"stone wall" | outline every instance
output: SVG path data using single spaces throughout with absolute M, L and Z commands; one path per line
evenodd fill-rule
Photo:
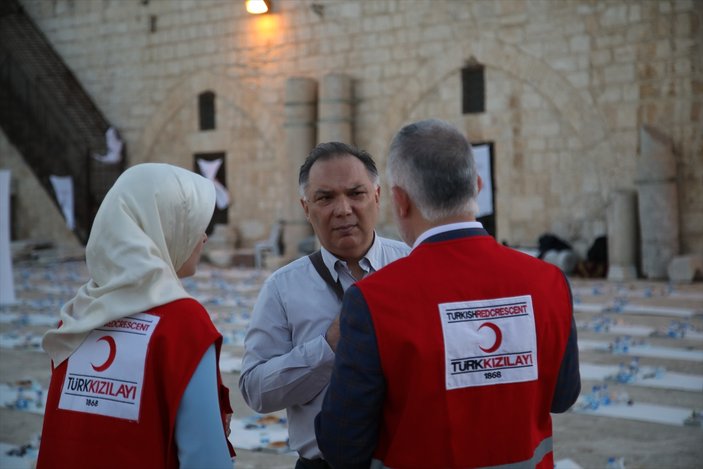
M 676 153 L 682 252 L 703 252 L 703 3 L 690 0 L 657 1 L 487 0 L 272 0 L 274 13 L 257 17 L 246 14 L 243 1 L 223 0 L 20 0 L 28 12 L 127 143 L 131 164 L 146 161 L 169 161 L 191 169 L 193 152 L 221 151 L 227 154 L 227 183 L 234 199 L 228 215 L 244 246 L 266 236 L 273 220 L 286 218 L 297 176 L 287 170 L 289 161 L 302 155 L 287 155 L 284 111 L 286 79 L 298 76 L 320 80 L 330 72 L 351 76 L 353 91 L 353 142 L 374 154 L 382 169 L 388 144 L 394 132 L 407 121 L 428 117 L 445 118 L 462 128 L 472 141 L 494 141 L 497 237 L 512 244 L 535 245 L 540 234 L 550 231 L 573 243 L 583 253 L 596 237 L 606 233 L 606 210 L 615 190 L 633 189 L 638 155 L 638 129 L 645 123 L 672 137 Z M 485 65 L 486 113 L 461 115 L 461 70 L 470 59 Z M 197 95 L 205 90 L 216 93 L 217 127 L 215 131 L 198 131 Z M 393 233 L 387 188 L 382 188 L 382 232 Z
M 50 241 L 59 246 L 70 249 L 80 248 L 80 241 L 67 226 L 62 214 L 57 205 L 53 202 L 52 198 L 38 181 L 17 150 L 7 138 L 4 132 L 0 128 L 0 169 L 6 169 L 11 171 L 12 198 L 11 203 L 11 235 L 18 240 L 29 240 L 45 242 Z

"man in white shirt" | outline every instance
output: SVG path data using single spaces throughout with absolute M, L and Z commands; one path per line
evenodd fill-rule
M 322 246 L 315 266 L 311 257 L 300 258 L 274 272 L 264 284 L 256 303 L 245 339 L 245 350 L 239 386 L 245 400 L 255 411 L 263 413 L 286 409 L 289 423 L 289 444 L 299 455 L 296 469 L 329 467 L 321 457 L 314 433 L 314 419 L 320 409 L 330 377 L 339 335 L 339 315 L 341 308 L 341 293 L 355 282 L 408 253 L 409 249 L 404 243 L 380 237 L 374 231 L 380 207 L 380 189 L 376 165 L 368 153 L 339 142 L 329 142 L 315 146 L 300 169 L 299 180 L 302 207 Z

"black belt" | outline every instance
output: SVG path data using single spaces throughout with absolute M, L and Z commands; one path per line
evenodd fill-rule
M 311 459 L 304 458 L 299 456 L 299 460 L 306 469 L 331 469 L 331 467 L 325 460 L 321 458 Z

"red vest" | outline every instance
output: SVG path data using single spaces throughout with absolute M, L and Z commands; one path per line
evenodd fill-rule
M 477 236 L 448 241 L 428 242 L 417 247 L 411 254 L 358 283 L 370 309 L 387 387 L 378 444 L 374 457 L 393 468 L 460 468 L 490 466 L 531 460 L 538 467 L 553 468 L 550 408 L 558 373 L 569 335 L 572 314 L 569 290 L 563 275 L 556 267 L 498 244 L 490 236 Z
M 174 435 L 175 420 L 182 395 L 207 348 L 215 343 L 218 361 L 222 339 L 204 308 L 193 299 L 182 299 L 155 308 L 145 313 L 114 321 L 92 332 L 72 356 L 53 370 L 48 395 L 37 468 L 74 468 L 87 467 L 142 468 L 179 467 Z M 122 353 L 145 346 L 137 365 L 136 379 L 106 378 L 107 368 L 118 368 Z M 231 413 L 228 390 L 222 384 L 218 366 L 218 383 L 220 387 L 220 406 L 222 414 Z M 94 371 L 87 374 L 71 372 L 83 355 L 87 356 Z M 82 353 L 81 349 L 93 345 L 96 352 L 104 349 L 106 353 Z M 109 339 L 111 329 L 120 328 L 120 333 Z M 149 330 L 149 320 L 155 320 L 154 330 Z M 149 339 L 139 335 L 150 332 Z M 79 406 L 85 406 L 86 411 L 77 410 Z M 136 342 L 120 342 L 135 338 Z M 120 418 L 113 413 L 124 413 Z M 94 412 L 108 412 L 101 415 Z

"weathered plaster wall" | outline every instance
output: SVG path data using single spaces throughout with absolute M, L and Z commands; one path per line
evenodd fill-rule
M 27 239 L 44 242 L 51 241 L 58 245 L 71 249 L 80 247 L 80 241 L 67 226 L 61 212 L 50 196 L 35 177 L 17 150 L 7 138 L 4 132 L 0 128 L 0 168 L 10 170 L 13 196 L 12 201 L 11 230 L 16 239 Z

